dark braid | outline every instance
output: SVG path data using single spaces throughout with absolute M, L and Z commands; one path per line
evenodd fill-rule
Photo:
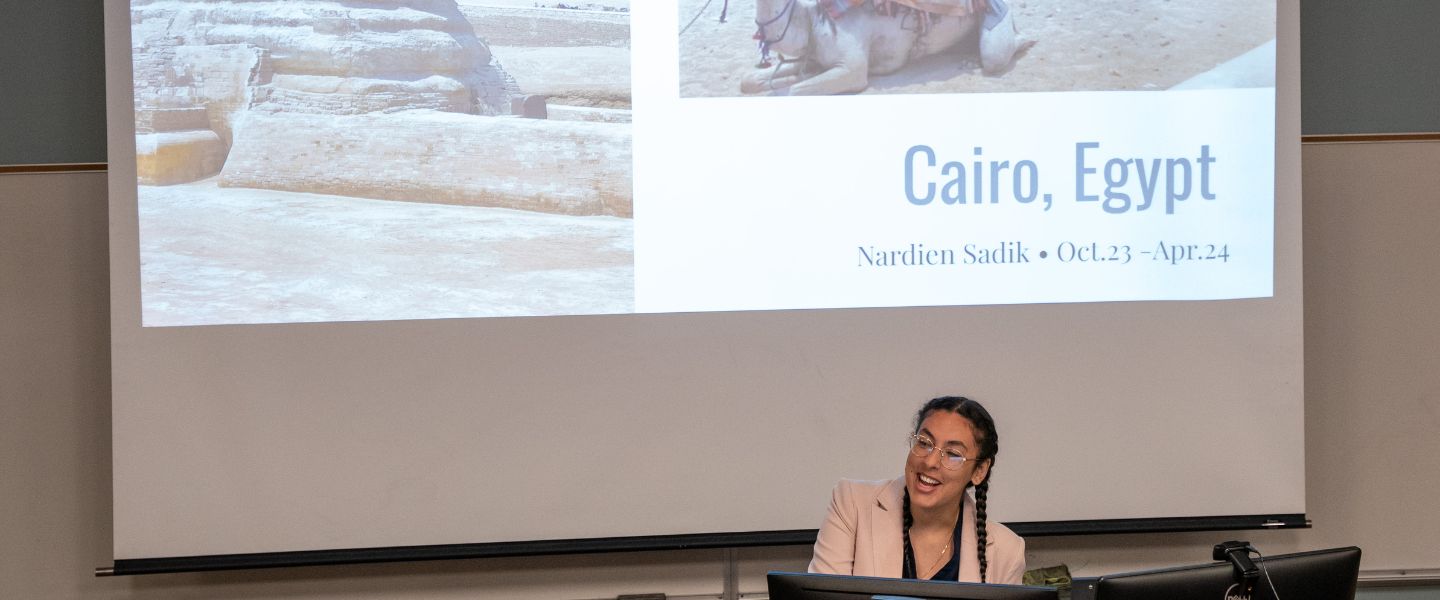
M 902 572 L 902 578 L 914 578 L 918 577 L 914 563 L 914 555 L 909 533 L 910 528 L 913 524 L 913 517 L 910 506 L 910 497 L 907 489 L 903 497 L 903 522 L 902 529 L 904 553 Z
M 912 431 L 918 432 L 922 423 L 931 412 L 942 410 L 960 415 L 972 423 L 979 448 L 975 461 L 990 460 L 990 468 L 985 479 L 975 488 L 977 549 L 981 583 L 987 582 L 988 558 L 986 552 L 987 537 L 986 518 L 989 477 L 993 470 L 995 458 L 998 453 L 998 435 L 993 418 L 981 404 L 968 398 L 955 396 L 945 396 L 930 400 L 918 411 Z M 907 493 L 905 506 L 906 528 L 906 548 L 909 548 L 908 530 L 910 519 Z
M 976 513 L 976 526 L 980 579 L 981 583 L 985 583 L 988 560 L 985 549 L 987 542 L 986 513 L 987 495 L 989 482 L 987 476 L 986 480 L 976 487 L 975 491 Z

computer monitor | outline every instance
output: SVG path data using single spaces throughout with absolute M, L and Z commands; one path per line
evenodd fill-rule
M 1248 598 L 1237 580 L 1233 564 L 1226 562 L 1108 575 L 1096 581 L 1094 600 L 1275 600 L 1279 598 L 1286 600 L 1354 600 L 1361 552 L 1356 546 L 1268 557 L 1254 560 L 1262 569 Z
M 770 572 L 768 576 L 769 600 L 869 600 L 873 598 L 915 600 L 1058 600 L 1058 593 L 1054 588 L 1013 585 L 945 582 L 855 576 L 778 572 Z

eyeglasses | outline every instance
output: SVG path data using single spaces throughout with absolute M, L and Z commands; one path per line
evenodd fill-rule
M 910 452 L 913 456 L 924 458 L 934 453 L 938 449 L 935 441 L 926 436 L 919 434 L 913 434 L 909 436 Z M 940 450 L 941 459 L 940 464 L 948 470 L 956 470 L 961 469 L 965 462 L 971 459 L 963 455 L 959 450 L 946 448 Z

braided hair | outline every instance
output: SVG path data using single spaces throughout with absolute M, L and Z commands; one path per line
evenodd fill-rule
M 917 412 L 912 431 L 918 432 L 922 423 L 932 412 L 941 411 L 952 412 L 969 420 L 973 425 L 979 449 L 975 460 L 989 460 L 991 468 L 982 482 L 975 488 L 977 553 L 981 583 L 986 582 L 988 559 L 986 552 L 987 536 L 986 520 L 989 479 L 998 449 L 998 436 L 993 419 L 986 409 L 976 401 L 957 396 L 944 396 L 930 400 Z M 908 489 L 903 497 L 903 537 L 905 558 L 904 577 L 914 577 L 913 550 L 908 531 L 913 524 Z
M 909 531 L 914 521 L 910 506 L 910 498 L 908 488 L 903 495 L 903 517 L 902 532 L 904 553 L 903 555 L 902 578 L 916 578 L 918 574 L 914 562 L 914 552 L 910 538 Z

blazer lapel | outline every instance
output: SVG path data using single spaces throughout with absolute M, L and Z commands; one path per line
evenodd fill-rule
M 965 525 L 961 532 L 961 546 L 956 552 L 962 552 L 960 558 L 959 581 L 979 582 L 979 563 L 976 548 L 978 541 L 976 532 L 975 509 L 974 502 L 968 491 L 963 495 L 962 508 L 962 517 L 965 521 Z
M 871 538 L 872 563 L 876 568 L 877 576 L 898 578 L 902 576 L 903 564 L 903 506 L 904 480 L 903 475 L 882 488 L 871 508 L 872 533 Z

